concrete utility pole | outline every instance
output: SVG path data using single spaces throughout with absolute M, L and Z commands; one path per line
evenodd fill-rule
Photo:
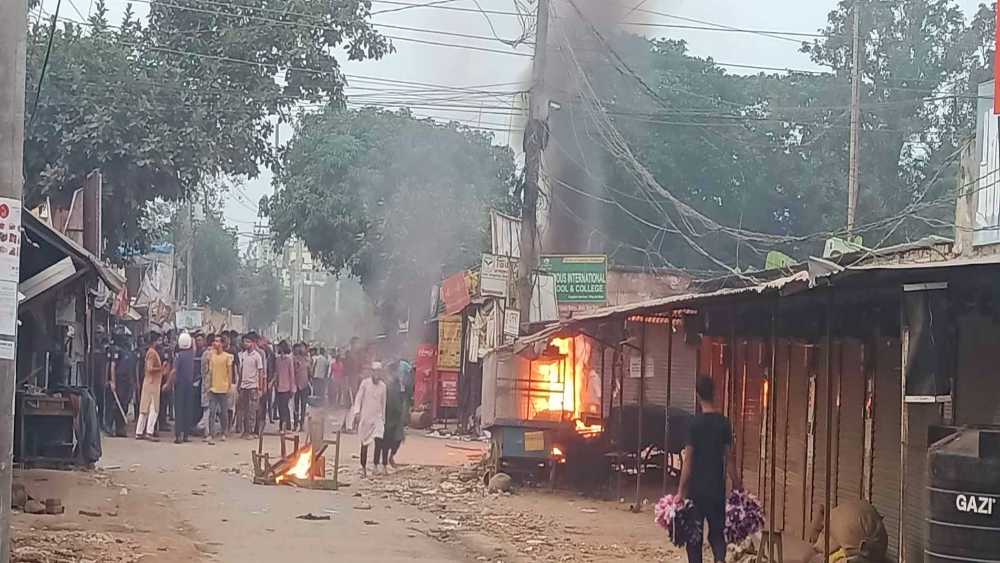
M 187 209 L 186 219 L 187 223 L 187 244 L 185 261 L 186 277 L 185 283 L 186 293 L 185 305 L 189 311 L 193 306 L 194 295 L 193 284 L 193 253 L 195 242 L 194 220 L 193 213 L 193 204 L 190 200 L 186 203 Z
M 862 52 L 863 48 L 860 35 L 860 0 L 855 0 L 853 8 L 853 53 L 852 76 L 851 116 L 850 131 L 849 175 L 847 221 L 847 232 L 849 236 L 854 229 L 859 190 L 860 160 L 859 154 L 860 148 L 860 120 L 861 116 L 860 97 Z
M 0 197 L 11 198 L 19 201 L 22 197 L 25 93 L 26 37 L 26 1 L 0 1 L 0 77 L 4 77 L 0 85 Z M 10 527 L 15 384 L 16 376 L 16 357 L 9 359 L 0 359 L 0 562 L 10 561 L 11 541 Z M 17 298 L 15 290 L 11 302 L 5 306 L 17 307 Z
M 549 134 L 547 121 L 548 103 L 544 85 L 550 5 L 548 0 L 538 0 L 534 52 L 528 121 L 524 132 L 523 149 L 525 153 L 525 180 L 523 188 L 523 201 L 520 240 L 520 267 L 518 283 L 518 296 L 522 322 L 528 322 L 530 318 L 530 310 L 534 275 L 538 260 L 537 225 L 537 208 L 539 192 L 539 181 L 542 153 L 547 143 Z

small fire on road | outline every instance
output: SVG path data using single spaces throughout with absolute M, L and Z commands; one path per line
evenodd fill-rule
M 312 447 L 306 447 L 297 453 L 294 463 L 282 473 L 275 478 L 275 483 L 280 484 L 290 477 L 294 477 L 298 479 L 309 479 L 314 459 Z

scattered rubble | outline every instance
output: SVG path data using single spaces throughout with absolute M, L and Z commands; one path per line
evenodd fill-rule
M 11 557 L 12 563 L 82 563 L 87 562 L 118 563 L 138 563 L 146 554 L 141 553 L 141 545 L 125 535 L 87 531 L 58 531 L 35 529 L 17 529 L 13 530 L 13 547 Z
M 685 561 L 684 553 L 666 544 L 652 545 L 593 544 L 583 541 L 587 532 L 538 513 L 512 510 L 496 500 L 512 494 L 508 476 L 507 491 L 503 492 L 483 485 L 484 466 L 480 464 L 456 468 L 409 467 L 389 476 L 370 481 L 365 486 L 367 495 L 417 506 L 423 513 L 437 517 L 433 520 L 415 522 L 408 529 L 446 543 L 461 542 L 464 535 L 475 533 L 489 536 L 507 546 L 507 551 L 516 552 L 534 561 L 594 562 L 621 559 L 673 562 Z

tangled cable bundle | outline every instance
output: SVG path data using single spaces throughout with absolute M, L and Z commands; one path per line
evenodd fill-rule
M 682 547 L 690 543 L 695 543 L 701 540 L 703 532 L 702 522 L 694 518 L 694 506 L 689 499 L 681 500 L 677 495 L 666 495 L 657 502 L 654 512 L 654 521 L 661 527 L 666 530 L 671 541 L 675 546 Z
M 754 495 L 741 490 L 733 490 L 727 499 L 725 521 L 725 539 L 728 544 L 739 544 L 747 538 L 760 532 L 764 525 L 764 514 L 760 503 Z

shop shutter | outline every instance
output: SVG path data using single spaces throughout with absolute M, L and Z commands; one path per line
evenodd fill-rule
M 787 341 L 779 340 L 776 347 L 775 356 L 775 372 L 772 382 L 775 386 L 773 408 L 774 474 L 773 492 L 775 496 L 773 500 L 775 529 L 784 529 L 787 518 L 787 512 L 786 508 L 788 479 L 786 475 L 787 471 L 788 451 L 786 438 L 789 420 L 788 416 L 789 404 L 786 400 L 789 395 L 790 385 L 789 346 Z M 772 506 L 772 499 L 768 497 L 765 508 L 765 513 Z M 768 474 L 764 479 L 765 483 L 769 482 L 771 471 L 768 467 Z M 767 455 L 770 456 L 770 448 Z
M 645 405 L 666 407 L 667 368 L 667 353 L 669 329 L 669 324 L 646 324 L 646 349 L 647 375 L 645 379 Z
M 882 516 L 889 537 L 889 556 L 892 561 L 898 560 L 899 547 L 900 505 L 900 426 L 901 392 L 901 352 L 899 339 L 883 339 L 878 342 L 876 365 L 874 399 L 873 403 L 874 437 L 872 503 Z
M 695 385 L 699 373 L 697 368 L 699 347 L 685 341 L 685 336 L 683 332 L 673 333 L 673 346 L 671 362 L 672 366 L 670 389 L 670 405 L 692 414 L 696 412 L 696 394 Z
M 812 488 L 809 504 L 809 523 L 817 513 L 817 509 L 826 502 L 827 472 L 827 440 L 828 436 L 827 417 L 828 408 L 832 404 L 828 402 L 827 387 L 827 350 L 825 339 L 822 344 L 815 348 L 816 357 L 815 384 L 815 408 L 814 457 L 815 461 L 812 470 Z M 833 467 L 830 472 L 831 501 L 836 499 L 836 491 L 832 489 L 833 481 Z M 835 435 L 829 434 L 831 441 L 831 453 L 836 456 L 836 448 Z M 835 385 L 837 375 L 834 370 L 831 374 Z M 833 361 L 837 362 L 835 341 Z M 836 420 L 834 415 L 833 422 Z
M 864 362 L 864 346 L 857 340 L 844 340 L 839 348 L 838 379 L 840 406 L 837 416 L 838 446 L 837 445 L 836 490 L 838 503 L 861 498 L 862 470 L 864 459 L 864 401 L 865 397 Z
M 958 368 L 956 374 L 954 416 L 955 424 L 963 425 L 980 424 L 1000 424 L 1000 403 L 997 399 L 1000 395 L 1000 377 L 987 377 L 983 375 L 993 373 L 1000 360 L 1000 349 L 997 344 L 1000 339 L 1000 327 L 989 318 L 976 314 L 961 317 L 958 322 Z
M 798 343 L 789 342 L 786 347 L 785 363 L 789 372 L 788 387 L 787 454 L 784 464 L 786 468 L 786 486 L 782 492 L 785 509 L 783 522 L 785 530 L 795 537 L 803 538 L 808 527 L 807 496 L 807 410 L 809 390 L 809 372 L 807 360 L 809 348 Z
M 761 340 L 755 339 L 749 341 L 745 349 L 746 353 L 743 387 L 744 398 L 742 404 L 741 420 L 744 430 L 744 486 L 762 499 L 764 495 L 761 486 L 761 463 L 762 431 L 764 422 L 763 379 L 762 375 L 763 364 L 770 361 L 769 353 Z
M 924 538 L 926 529 L 927 505 L 926 466 L 928 445 L 927 440 L 928 428 L 941 422 L 941 407 L 937 404 L 908 404 L 907 408 L 908 416 L 908 438 L 905 493 L 904 539 L 905 543 L 905 559 L 907 563 L 920 563 L 924 561 Z

